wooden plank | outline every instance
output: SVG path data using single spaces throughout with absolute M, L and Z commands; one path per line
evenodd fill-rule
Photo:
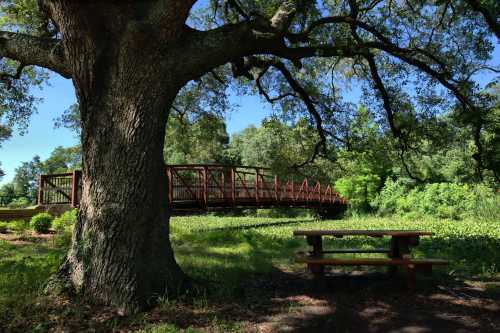
M 369 249 L 353 248 L 347 248 L 343 249 L 333 249 L 320 252 L 323 254 L 327 254 L 332 253 L 330 254 L 339 253 L 389 253 L 390 250 L 386 248 L 373 248 Z M 301 254 L 306 254 L 306 252 L 298 252 L 299 256 Z
M 77 170 L 74 170 L 72 174 L 72 182 L 71 201 L 71 206 L 74 208 L 78 206 L 79 202 L 78 193 L 78 189 L 79 181 L 81 177 L 81 171 Z
M 37 203 L 40 205 L 42 205 L 44 200 L 44 175 L 40 175 L 39 178 L 38 183 L 39 187 L 38 192 L 38 198 Z
M 431 236 L 435 234 L 429 231 L 409 230 L 346 230 L 339 229 L 341 230 L 295 230 L 293 233 L 294 236 L 353 236 L 369 236 L 373 237 L 390 236 L 410 237 L 413 236 Z
M 404 266 L 412 264 L 413 265 L 448 265 L 449 261 L 441 259 L 407 259 L 373 258 L 355 258 L 351 259 L 335 258 L 321 258 L 301 257 L 296 258 L 296 262 L 301 263 L 313 264 L 318 265 L 337 265 L 352 266 L 363 265 L 376 266 L 397 265 Z

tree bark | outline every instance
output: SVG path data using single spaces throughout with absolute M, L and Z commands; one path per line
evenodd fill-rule
M 81 112 L 83 160 L 83 191 L 77 223 L 74 230 L 72 246 L 57 275 L 59 282 L 63 281 L 91 301 L 115 306 L 124 314 L 137 312 L 154 303 L 156 297 L 167 292 L 177 291 L 186 285 L 187 279 L 175 261 L 169 238 L 169 212 L 167 206 L 167 191 L 168 187 L 163 158 L 164 133 L 169 109 L 179 90 L 185 83 L 178 74 L 176 60 L 166 55 L 164 43 L 154 41 L 155 36 L 144 26 L 125 16 L 130 14 L 120 6 L 97 3 L 83 7 L 65 1 L 51 8 L 64 36 L 64 48 L 70 65 Z

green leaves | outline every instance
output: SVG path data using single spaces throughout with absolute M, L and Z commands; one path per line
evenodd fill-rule
M 0 29 L 5 30 L 11 30 L 25 33 L 33 35 L 39 35 L 46 21 L 43 14 L 39 10 L 37 0 L 4 0 L 0 6 Z

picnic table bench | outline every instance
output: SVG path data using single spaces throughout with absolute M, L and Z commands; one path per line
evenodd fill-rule
M 339 266 L 387 266 L 391 275 L 396 273 L 398 267 L 402 267 L 406 268 L 407 274 L 407 284 L 409 289 L 414 289 L 416 284 L 416 271 L 421 272 L 427 275 L 432 275 L 432 265 L 447 265 L 448 261 L 441 259 L 435 259 L 423 258 L 415 259 L 410 256 L 411 248 L 417 246 L 421 236 L 431 236 L 435 234 L 427 231 L 405 230 L 295 230 L 293 236 L 305 236 L 307 240 L 308 245 L 312 246 L 312 250 L 308 252 L 299 252 L 296 261 L 300 263 L 306 263 L 309 269 L 315 278 L 323 278 L 324 274 L 324 268 L 326 265 Z M 364 249 L 358 248 L 348 249 L 344 248 L 324 250 L 322 239 L 325 235 L 337 238 L 341 238 L 345 236 L 364 236 L 380 238 L 390 236 L 389 248 L 376 248 Z M 338 254 L 340 253 L 385 253 L 388 258 L 325 258 L 323 254 Z

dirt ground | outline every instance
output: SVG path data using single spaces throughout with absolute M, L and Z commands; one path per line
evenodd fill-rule
M 500 291 L 487 291 L 488 285 L 484 282 L 474 282 L 446 281 L 446 285 L 430 279 L 419 279 L 417 291 L 412 292 L 406 291 L 404 276 L 392 280 L 382 273 L 370 273 L 359 270 L 347 274 L 341 271 L 331 271 L 323 290 L 315 287 L 313 282 L 301 274 L 293 274 L 281 277 L 281 288 L 276 284 L 275 295 L 270 301 L 276 304 L 289 302 L 293 304 L 289 313 L 277 313 L 264 318 L 268 321 L 256 324 L 255 332 L 410 332 L 500 332 Z M 498 287 L 498 282 L 491 282 Z
M 369 273 L 365 271 L 354 271 L 347 275 L 339 271 L 330 272 L 326 285 L 319 289 L 306 273 L 288 272 L 278 269 L 270 275 L 252 277 L 241 285 L 241 297 L 223 300 L 214 300 L 209 297 L 204 301 L 175 301 L 168 305 L 163 304 L 141 315 L 141 319 L 119 318 L 110 309 L 90 307 L 67 312 L 76 304 L 63 302 L 55 306 L 52 313 L 64 308 L 66 314 L 50 331 L 57 332 L 129 332 L 151 325 L 166 323 L 173 324 L 180 328 L 191 327 L 204 332 L 253 332 L 264 333 L 287 332 L 391 332 L 412 333 L 435 332 L 500 332 L 500 294 L 498 282 L 474 282 L 446 281 L 446 285 L 432 280 L 418 280 L 418 290 L 414 292 L 406 291 L 404 278 L 390 279 L 383 273 Z M 490 290 L 488 284 L 496 286 Z

